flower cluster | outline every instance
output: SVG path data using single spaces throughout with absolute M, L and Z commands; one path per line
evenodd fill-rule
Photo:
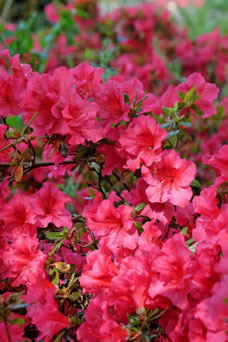
M 113 27 L 112 40 L 119 43 L 120 54 L 111 64 L 120 71 L 114 76 L 109 65 L 97 67 L 84 61 L 70 67 L 47 63 L 45 71 L 38 73 L 27 63 L 21 63 L 19 55 L 11 56 L 8 49 L 1 50 L 0 69 L 0 205 L 0 291 L 0 328 L 2 342 L 49 341 L 111 342 L 140 341 L 177 342 L 185 341 L 226 342 L 228 327 L 228 224 L 228 146 L 227 142 L 228 100 L 223 94 L 225 68 L 228 58 L 225 46 L 227 37 L 221 37 L 218 31 L 200 37 L 193 49 L 181 49 L 181 45 L 171 46 L 170 36 L 177 34 L 178 43 L 191 44 L 186 35 L 173 24 L 167 11 L 158 13 L 155 7 L 148 5 L 119 10 L 101 19 L 94 0 L 71 1 L 59 11 L 51 4 L 46 9 L 48 19 L 57 25 L 63 12 L 73 11 L 74 19 L 85 33 L 95 29 L 96 19 L 100 25 Z M 183 79 L 174 79 L 164 62 L 150 45 L 157 31 L 161 50 L 168 54 L 171 62 L 176 54 L 183 62 Z M 218 64 L 213 71 L 213 83 L 207 71 L 216 56 Z M 51 50 L 49 58 L 56 58 L 58 53 Z M 202 58 L 189 57 L 191 53 Z M 210 41 L 212 36 L 219 45 Z M 161 18 L 160 30 L 156 27 Z

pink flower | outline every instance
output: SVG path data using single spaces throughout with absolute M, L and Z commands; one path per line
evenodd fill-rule
M 95 102 L 99 105 L 101 109 L 99 111 L 98 116 L 101 120 L 101 124 L 104 129 L 105 134 L 112 127 L 111 125 L 112 123 L 116 124 L 122 120 L 129 121 L 128 112 L 129 114 L 129 106 L 124 101 L 124 95 L 123 97 L 124 92 L 122 89 L 122 84 L 115 81 L 110 80 L 105 83 L 105 85 L 101 85 L 96 88 L 94 92 L 95 98 Z
M 228 145 L 224 145 L 219 149 L 218 153 L 212 156 L 207 162 L 214 170 L 215 168 L 216 173 L 218 177 L 216 181 L 216 184 L 219 185 L 227 181 L 228 181 Z
M 103 144 L 98 146 L 97 151 L 99 153 L 103 154 L 105 157 L 105 165 L 103 171 L 102 169 L 102 174 L 105 175 L 111 175 L 114 169 L 117 168 L 120 170 L 124 170 L 124 167 L 126 163 L 127 157 L 127 153 L 123 150 L 113 145 L 112 145 Z
M 3 124 L 0 124 L 0 149 L 2 149 L 6 147 L 9 143 L 6 139 L 4 135 L 5 132 L 7 128 L 7 126 Z M 12 147 L 10 147 L 5 150 L 1 152 L 0 151 L 0 156 L 1 162 L 8 162 L 10 159 L 10 151 L 12 151 Z
M 220 213 L 221 211 L 218 206 L 218 202 L 216 196 L 216 190 L 217 190 L 215 186 L 211 186 L 208 188 L 206 188 L 201 191 L 200 196 L 195 196 L 193 200 L 193 204 L 195 212 L 204 216 L 205 217 L 212 219 L 216 219 Z
M 4 116 L 15 115 L 20 114 L 22 110 L 20 106 L 20 97 L 19 99 L 20 94 L 24 89 L 24 83 L 23 79 L 19 78 L 14 78 L 10 75 L 2 68 L 0 68 L 0 115 Z
M 111 261 L 111 257 L 110 252 L 107 248 L 101 248 L 98 250 L 88 252 L 87 257 L 87 264 L 83 267 L 83 272 L 80 278 L 80 284 L 84 290 L 91 293 L 96 294 L 102 293 L 106 288 L 110 286 L 112 278 L 118 274 L 118 269 L 116 265 Z
M 166 202 L 162 203 L 158 202 L 151 203 L 148 199 L 146 195 L 146 190 L 148 187 L 147 183 L 142 179 L 144 178 L 140 178 L 135 185 L 135 188 L 132 188 L 130 192 L 124 191 L 124 198 L 129 201 L 130 204 L 135 206 L 140 203 L 145 203 L 146 205 L 144 209 L 142 210 L 141 214 L 149 217 L 153 219 L 156 219 L 165 224 L 167 224 L 171 219 L 174 214 L 174 207 L 170 202 Z
M 150 166 L 155 160 L 159 160 L 162 151 L 161 146 L 162 142 L 167 135 L 166 131 L 160 128 L 160 127 L 153 118 L 149 116 L 145 116 L 141 115 L 141 116 L 137 118 L 132 120 L 126 131 L 121 134 L 119 141 L 123 149 L 129 153 L 129 158 L 127 161 L 127 165 L 132 164 L 133 160 L 135 160 L 136 164 L 133 168 L 133 172 L 137 168 L 139 168 L 141 163 L 144 162 L 146 166 Z
M 53 336 L 61 330 L 68 327 L 70 323 L 69 319 L 61 313 L 59 312 L 57 304 L 54 299 L 54 295 L 56 291 L 56 287 L 52 287 L 45 294 L 45 299 L 39 302 L 33 303 L 27 308 L 28 314 L 32 321 L 36 326 L 41 333 L 39 337 L 40 339 L 44 338 L 44 342 L 48 342 L 51 341 Z
M 95 235 L 101 238 L 107 237 L 107 247 L 115 253 L 119 247 L 126 248 L 131 250 L 135 249 L 137 242 L 137 237 L 138 235 L 136 229 L 133 225 L 133 221 L 131 217 L 132 209 L 128 206 L 122 205 L 117 208 L 115 208 L 111 200 L 107 199 L 98 204 L 94 203 L 94 208 L 84 209 L 84 214 L 88 226 Z
M 33 75 L 28 82 L 26 91 L 21 94 L 21 105 L 23 109 L 23 118 L 25 123 L 27 123 L 37 111 L 38 113 L 34 121 L 34 125 L 37 129 L 37 133 L 41 135 L 58 133 L 63 135 L 68 133 L 68 127 L 62 115 L 62 110 L 64 109 L 65 105 L 61 96 L 64 90 L 73 86 L 74 80 L 69 71 L 64 66 L 55 70 L 53 76 L 44 73 L 42 74 Z
M 104 129 L 105 135 L 112 127 L 112 123 L 117 124 L 121 121 L 129 121 L 130 119 L 128 115 L 130 111 L 130 106 L 133 107 L 137 89 L 138 91 L 137 101 L 140 101 L 145 95 L 143 91 L 142 83 L 134 79 L 130 79 L 130 80 L 122 83 L 117 81 L 109 80 L 104 84 L 106 85 L 101 85 L 94 90 L 95 101 L 100 107 L 98 115 L 101 121 L 100 123 Z M 149 95 L 149 97 L 142 102 L 142 113 L 150 110 L 150 102 L 154 95 Z M 128 94 L 130 101 L 130 105 L 124 102 L 124 93 Z
M 108 301 L 104 299 L 102 294 L 97 296 L 92 300 L 91 300 L 85 313 L 86 322 L 81 325 L 77 331 L 77 339 L 81 342 L 100 342 L 124 342 L 128 336 L 128 332 L 115 320 L 111 314 Z
M 14 280 L 12 284 L 14 286 L 18 286 L 21 284 L 27 285 L 35 282 L 38 275 L 44 272 L 43 267 L 44 262 L 47 256 L 38 249 L 38 242 L 33 236 L 33 239 L 26 235 L 22 235 L 17 237 L 10 246 L 8 250 L 2 252 L 2 257 L 3 261 L 8 269 L 6 276 Z
M 20 62 L 20 56 L 21 55 L 17 54 L 12 57 L 10 56 L 9 52 L 10 51 L 6 49 L 2 51 L 1 51 L 0 55 L 6 57 L 8 60 L 12 70 L 13 74 L 13 80 L 17 79 L 16 78 L 20 79 L 18 78 L 24 79 L 25 82 L 24 83 L 26 84 L 28 79 L 31 77 L 32 73 L 32 69 L 30 65 L 28 64 L 23 63 L 22 65 Z M 25 89 L 20 89 L 23 90 Z
M 103 83 L 102 75 L 104 72 L 104 68 L 96 68 L 93 66 L 85 62 L 82 62 L 84 63 L 80 63 L 76 68 L 70 69 L 70 71 L 75 80 L 75 88 L 78 94 L 81 94 L 82 97 L 88 99 L 93 96 L 93 93 L 96 88 L 97 87 Z
M 75 146 L 81 144 L 83 144 L 86 140 L 96 142 L 103 138 L 103 132 L 99 124 L 96 119 L 97 114 L 99 107 L 96 103 L 92 103 L 87 100 L 82 99 L 75 91 L 74 89 L 68 89 L 64 94 L 64 101 L 66 105 L 62 112 L 63 117 L 68 125 L 68 132 L 70 136 L 69 144 Z
M 188 304 L 187 297 L 188 292 L 190 291 L 188 283 L 188 270 L 191 264 L 190 256 L 190 252 L 184 244 L 185 242 L 184 235 L 181 233 L 175 235 L 171 238 L 166 241 L 162 248 L 163 255 L 157 258 L 153 263 L 152 270 L 158 272 L 158 281 L 156 278 L 152 279 L 149 291 L 150 296 L 153 298 L 157 295 L 162 295 L 170 299 L 172 303 L 182 309 L 186 308 Z
M 0 218 L 4 223 L 4 234 L 11 236 L 16 236 L 19 234 L 26 234 L 31 236 L 35 236 L 36 230 L 35 224 L 36 222 L 36 216 L 31 206 L 29 199 L 26 195 L 22 194 L 15 194 L 11 199 L 8 204 L 5 205 L 0 213 Z
M 185 83 L 181 84 L 177 87 L 177 91 L 181 91 L 185 94 L 191 89 L 195 86 L 196 86 L 196 95 L 200 95 L 199 99 L 194 103 L 204 112 L 204 113 L 202 117 L 207 118 L 211 116 L 216 114 L 216 108 L 217 107 L 213 106 L 213 101 L 217 98 L 219 91 L 219 90 L 215 84 L 213 84 L 206 82 L 203 76 L 202 76 L 198 73 L 192 73 L 187 79 Z
M 70 213 L 65 208 L 65 204 L 71 201 L 70 197 L 66 195 L 61 191 L 57 188 L 55 184 L 50 182 L 45 182 L 40 190 L 32 196 L 31 200 L 31 204 L 36 215 L 37 224 L 41 227 L 47 227 L 50 222 L 51 222 L 58 227 L 65 226 L 71 227 L 72 225 L 71 217 Z
M 189 185 L 194 178 L 195 177 L 196 169 L 195 165 L 191 162 L 185 159 L 181 159 L 177 153 L 173 150 L 167 150 L 163 152 L 162 157 L 160 162 L 155 162 L 148 168 L 143 165 L 142 170 L 143 179 L 150 185 L 146 190 L 147 197 L 151 203 L 160 202 L 162 203 L 168 200 L 173 204 L 182 207 L 187 206 L 190 199 L 192 195 L 192 191 Z

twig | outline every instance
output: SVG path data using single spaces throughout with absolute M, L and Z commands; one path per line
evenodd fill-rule
M 7 335 L 9 342 L 13 342 L 12 341 L 10 334 L 10 333 L 8 325 L 7 318 L 4 316 L 3 318 L 6 330 Z
M 113 171 L 113 175 L 120 181 L 121 181 L 121 177 L 119 175 L 116 171 Z M 126 188 L 124 189 L 128 190 L 130 193 L 131 189 L 128 184 L 127 184 L 123 182 L 122 183 L 122 185 Z

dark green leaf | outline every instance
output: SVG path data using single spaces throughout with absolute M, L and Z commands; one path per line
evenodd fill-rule
M 184 101 L 185 97 L 185 94 L 183 92 L 179 91 L 178 90 L 178 95 L 180 99 Z
M 165 118 L 168 118 L 169 114 L 169 108 L 165 107 L 162 107 L 162 113 Z
M 190 186 L 191 185 L 192 187 L 201 188 L 201 186 L 200 182 L 196 179 L 195 179 L 191 182 Z
M 143 232 L 142 223 L 136 221 L 135 220 L 134 225 L 139 232 Z
M 124 93 L 124 102 L 130 106 L 131 106 L 130 98 L 129 98 L 128 94 Z

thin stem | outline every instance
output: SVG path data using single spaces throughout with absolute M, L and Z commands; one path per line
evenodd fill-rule
M 119 175 L 116 171 L 113 171 L 113 175 L 120 181 L 121 181 L 121 177 Z M 122 183 L 122 185 L 126 188 L 124 189 L 128 190 L 130 193 L 131 189 L 128 184 L 127 184 L 123 182 Z
M 10 332 L 8 326 L 7 318 L 4 316 L 3 320 L 4 318 L 4 322 L 6 330 L 7 335 L 9 342 L 12 342 L 11 335 L 10 337 Z

